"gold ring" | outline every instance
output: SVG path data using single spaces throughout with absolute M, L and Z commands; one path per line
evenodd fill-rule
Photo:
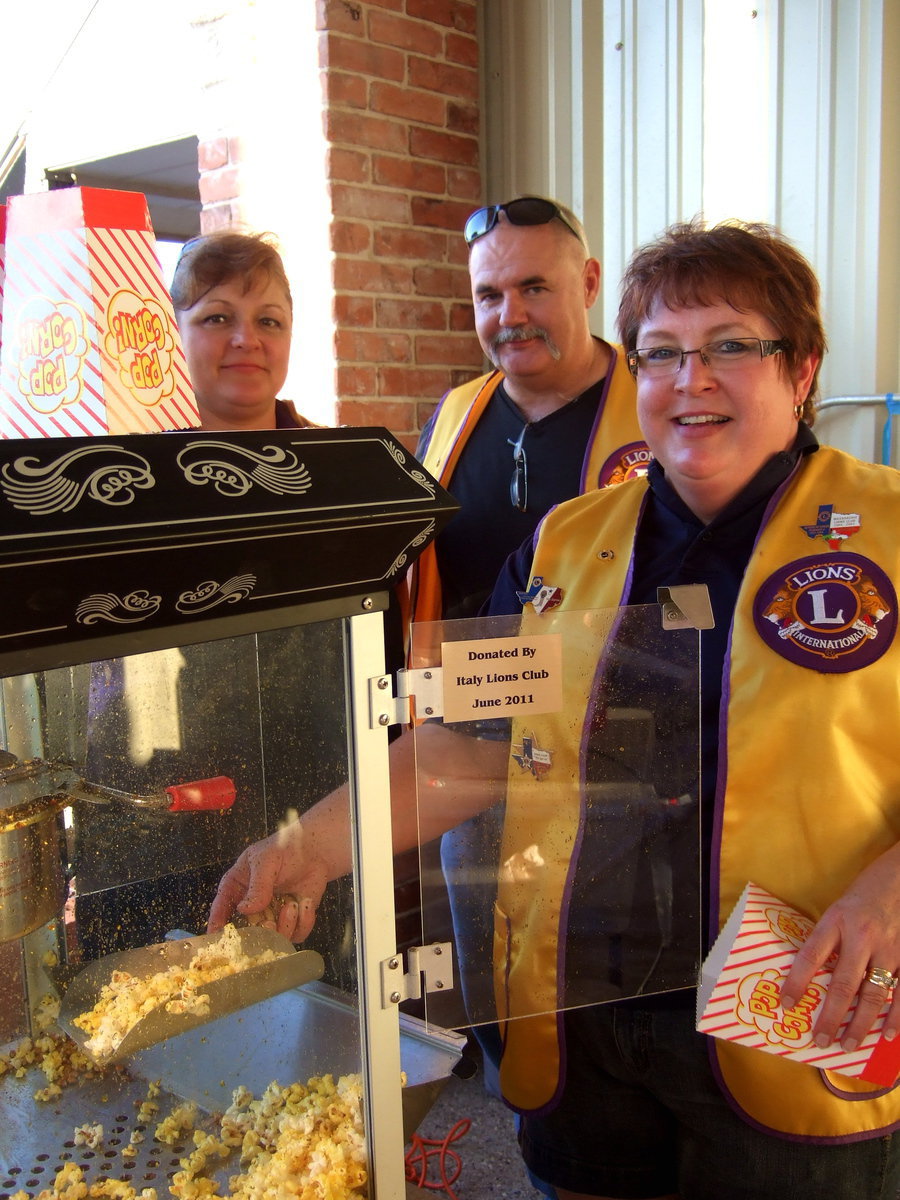
M 890 990 L 897 988 L 900 983 L 900 979 L 888 970 L 877 967 L 871 967 L 866 976 L 866 981 L 874 985 Z

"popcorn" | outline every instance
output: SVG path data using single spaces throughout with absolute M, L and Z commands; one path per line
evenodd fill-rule
M 153 1141 L 173 1146 L 188 1141 L 191 1147 L 170 1182 L 168 1192 L 178 1200 L 209 1200 L 222 1194 L 215 1175 L 227 1158 L 239 1156 L 236 1173 L 229 1178 L 226 1195 L 237 1200 L 364 1200 L 368 1178 L 360 1076 L 320 1076 L 285 1086 L 273 1081 L 258 1099 L 244 1086 L 234 1088 L 230 1107 L 218 1118 L 204 1117 L 193 1102 L 179 1103 L 155 1125 Z M 96 1078 L 103 1073 L 63 1035 L 43 1035 L 36 1039 L 24 1039 L 16 1051 L 6 1057 L 7 1068 L 25 1074 L 30 1067 L 50 1064 L 51 1071 L 59 1071 L 62 1086 L 79 1078 L 73 1063 L 79 1063 L 85 1078 Z M 155 1188 L 136 1190 L 128 1181 L 106 1178 L 88 1185 L 80 1167 L 70 1161 L 59 1171 L 52 1186 L 36 1195 L 33 1200 L 158 1200 Z M 137 1124 L 151 1125 L 159 1112 L 160 1084 L 150 1081 L 146 1099 L 137 1105 Z M 96 1149 L 103 1145 L 104 1132 L 102 1124 L 87 1122 L 74 1130 L 74 1144 Z M 138 1146 L 152 1135 L 135 1128 L 121 1152 L 123 1170 L 133 1169 Z M 22 1191 L 8 1200 L 32 1199 Z M 197 1128 L 201 1116 L 205 1127 Z
M 103 1141 L 104 1132 L 102 1124 L 98 1123 L 92 1124 L 89 1122 L 75 1128 L 74 1133 L 74 1145 L 86 1145 L 91 1149 L 97 1149 L 102 1145 Z
M 105 1180 L 94 1184 L 89 1188 L 85 1181 L 82 1168 L 73 1162 L 68 1162 L 60 1169 L 55 1178 L 53 1186 L 37 1193 L 33 1200 L 85 1200 L 89 1197 L 94 1200 L 158 1200 L 156 1189 L 148 1187 L 138 1191 L 127 1182 L 115 1180 Z M 23 1190 L 14 1194 L 9 1200 L 30 1200 L 29 1194 Z
M 192 1129 L 197 1115 L 197 1107 L 195 1103 L 189 1102 L 181 1105 L 174 1109 L 157 1127 L 154 1135 L 158 1141 L 171 1145 L 175 1144 L 186 1130 Z
M 148 1125 L 155 1120 L 159 1112 L 159 1105 L 156 1100 L 160 1093 L 159 1081 L 151 1081 L 148 1085 L 146 1098 L 140 1102 L 134 1102 L 137 1109 L 137 1120 L 144 1125 Z
M 33 1023 L 36 1030 L 43 1031 L 51 1029 L 55 1024 L 58 1018 L 60 1009 L 60 1001 L 58 997 L 46 993 L 38 1002 L 33 1017 Z
M 98 1001 L 92 1009 L 74 1018 L 74 1024 L 90 1035 L 85 1044 L 90 1054 L 102 1059 L 115 1052 L 127 1035 L 145 1015 L 161 1006 L 173 1014 L 193 1014 L 204 1016 L 209 1014 L 209 997 L 200 990 L 205 985 L 255 966 L 266 964 L 284 956 L 284 952 L 268 949 L 257 955 L 248 955 L 243 950 L 239 932 L 233 925 L 225 925 L 218 939 L 199 948 L 187 966 L 175 964 L 146 978 L 141 978 L 122 970 L 114 970 L 110 982 L 102 987 Z
M 219 1137 L 196 1129 L 193 1136 L 194 1150 L 180 1164 L 169 1190 L 179 1200 L 201 1200 L 219 1194 L 216 1183 L 207 1172 L 239 1145 L 243 1172 L 230 1177 L 228 1196 L 240 1200 L 346 1200 L 359 1200 L 366 1195 L 367 1172 L 362 1114 L 362 1089 L 359 1075 L 344 1076 L 335 1084 L 332 1076 L 328 1075 L 283 1087 L 274 1081 L 257 1101 L 245 1087 L 235 1088 L 231 1105 L 221 1117 Z
M 13 1050 L 0 1056 L 0 1078 L 9 1071 L 17 1078 L 23 1078 L 32 1066 L 42 1071 L 50 1086 L 35 1093 L 35 1098 L 43 1102 L 55 1099 L 65 1087 L 84 1080 L 101 1078 L 107 1073 L 106 1069 L 97 1066 L 91 1058 L 83 1053 L 71 1039 L 59 1032 L 48 1032 L 35 1039 L 27 1037 L 21 1040 Z

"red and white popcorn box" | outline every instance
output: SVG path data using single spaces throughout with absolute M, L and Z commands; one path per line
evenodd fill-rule
M 799 1003 L 790 1010 L 783 1009 L 779 1001 L 781 987 L 798 949 L 813 928 L 812 920 L 758 886 L 749 882 L 702 967 L 697 1008 L 697 1028 L 700 1032 L 883 1086 L 892 1087 L 900 1073 L 900 1037 L 888 1043 L 881 1035 L 888 1007 L 888 998 L 872 1029 L 853 1052 L 845 1052 L 837 1041 L 823 1049 L 815 1044 L 812 1032 L 832 975 L 828 965 L 816 973 Z M 839 1032 L 839 1038 L 852 1017 L 852 1008 Z
M 9 438 L 114 435 L 198 427 L 200 422 L 170 298 L 163 280 L 145 196 L 139 193 L 77 187 L 12 197 L 8 200 L 2 346 L 0 350 L 0 437 Z

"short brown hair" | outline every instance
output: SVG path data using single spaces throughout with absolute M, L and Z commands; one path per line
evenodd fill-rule
M 787 345 L 778 363 L 792 379 L 810 354 L 816 354 L 820 364 L 827 346 L 819 308 L 820 286 L 811 265 L 784 235 L 770 225 L 728 220 L 707 229 L 697 216 L 690 222 L 673 224 L 659 238 L 635 251 L 623 277 L 617 323 L 619 336 L 627 351 L 637 348 L 638 329 L 658 301 L 672 309 L 725 302 L 740 311 L 756 311 L 772 322 Z M 803 419 L 810 425 L 814 419 L 818 379 L 818 366 L 803 405 Z
M 251 234 L 228 230 L 220 230 L 191 240 L 184 245 L 174 273 L 170 292 L 175 310 L 188 310 L 209 290 L 237 278 L 244 278 L 244 294 L 252 289 L 260 279 L 282 285 L 292 308 L 292 298 L 283 262 L 272 235 L 267 233 Z

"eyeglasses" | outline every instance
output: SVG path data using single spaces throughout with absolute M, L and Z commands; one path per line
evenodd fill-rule
M 677 374 L 681 370 L 688 355 L 698 354 L 705 366 L 717 370 L 726 370 L 747 365 L 784 351 L 789 344 L 785 341 L 747 337 L 743 338 L 731 338 L 709 343 L 697 349 L 687 350 L 666 346 L 632 350 L 625 355 L 632 375 L 636 377 L 639 370 L 652 375 L 664 376 Z
M 527 461 L 523 441 L 529 424 L 525 423 L 517 439 L 507 438 L 508 443 L 513 447 L 514 468 L 510 486 L 510 499 L 513 506 L 521 512 L 527 511 Z
M 556 204 L 546 199 L 538 197 L 520 197 L 504 204 L 484 206 L 472 213 L 467 220 L 464 229 L 465 240 L 468 246 L 492 230 L 498 222 L 500 214 L 504 213 L 511 224 L 518 226 L 538 226 L 548 224 L 554 220 L 558 220 L 584 245 L 583 235 L 570 223 Z

